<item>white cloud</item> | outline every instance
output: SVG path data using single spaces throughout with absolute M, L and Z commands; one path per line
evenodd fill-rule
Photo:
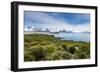
M 57 19 L 45 13 L 44 13 L 31 12 L 27 13 L 27 15 L 30 19 L 31 17 L 31 20 L 35 20 L 36 21 L 44 23 L 42 24 L 37 24 L 39 25 L 43 28 L 47 28 L 54 29 L 58 31 L 58 30 L 62 30 L 65 29 L 69 31 L 80 32 L 84 32 L 85 31 L 90 32 L 90 24 L 79 24 L 77 25 L 69 24 L 62 20 Z

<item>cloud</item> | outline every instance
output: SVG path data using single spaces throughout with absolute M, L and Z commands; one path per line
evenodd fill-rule
M 34 22 L 38 24 L 38 23 L 45 24 L 55 24 L 53 23 L 58 24 L 62 24 L 64 22 L 62 21 L 57 19 L 45 13 L 41 12 L 26 12 L 26 18 L 31 19 L 31 22 L 35 23 Z
M 60 19 L 56 17 L 55 17 L 54 13 L 52 17 L 52 15 L 49 14 L 51 13 L 39 12 L 27 12 L 26 10 L 25 15 L 25 25 L 27 26 L 28 25 L 37 26 L 41 27 L 45 29 L 46 28 L 54 29 L 58 31 L 59 30 L 63 30 L 64 29 L 69 31 L 80 32 L 84 32 L 85 31 L 90 32 L 90 24 L 88 23 L 75 25 L 74 23 L 74 25 L 72 24 L 67 23 L 64 18 L 61 19 L 60 17 Z M 88 20 L 88 16 L 87 15 L 83 15 L 85 18 L 86 19 Z M 82 19 L 82 17 L 78 15 L 77 14 L 78 19 Z

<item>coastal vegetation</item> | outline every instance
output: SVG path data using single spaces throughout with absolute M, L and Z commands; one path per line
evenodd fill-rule
M 61 40 L 61 38 L 58 38 L 53 35 L 42 34 L 38 34 L 34 33 L 36 34 L 24 34 L 24 60 L 25 62 L 30 61 L 45 61 L 49 60 L 47 61 L 54 60 L 64 60 L 79 59 L 86 59 L 90 58 L 90 42 L 73 41 L 71 40 Z

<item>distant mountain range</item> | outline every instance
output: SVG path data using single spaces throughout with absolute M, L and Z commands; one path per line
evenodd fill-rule
M 77 32 L 65 30 L 65 29 L 57 31 L 57 30 L 46 28 L 47 29 L 43 29 L 40 27 L 26 26 L 28 27 L 25 26 L 24 29 L 24 31 L 33 31 L 37 32 L 35 31 L 42 32 L 58 32 L 71 33 L 91 33 L 86 31 L 82 32 Z

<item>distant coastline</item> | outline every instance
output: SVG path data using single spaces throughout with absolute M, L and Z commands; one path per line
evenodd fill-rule
M 41 31 L 43 32 L 37 31 L 25 31 L 24 34 L 42 34 L 51 35 L 55 36 L 55 37 L 60 39 L 63 40 L 70 40 L 77 41 L 90 42 L 90 33 L 86 32 L 78 32 L 80 33 L 74 32 L 45 32 Z
M 91 33 L 89 32 L 78 32 L 66 31 L 61 31 L 57 32 L 45 31 L 24 31 L 24 34 L 31 34 L 35 33 L 40 34 L 50 34 L 48 35 L 53 34 L 66 33 Z
M 35 34 L 33 33 L 38 34 L 45 34 L 52 35 L 53 33 L 54 35 L 53 31 L 52 34 L 51 33 L 51 32 L 46 32 L 34 31 L 24 31 L 24 34 Z

